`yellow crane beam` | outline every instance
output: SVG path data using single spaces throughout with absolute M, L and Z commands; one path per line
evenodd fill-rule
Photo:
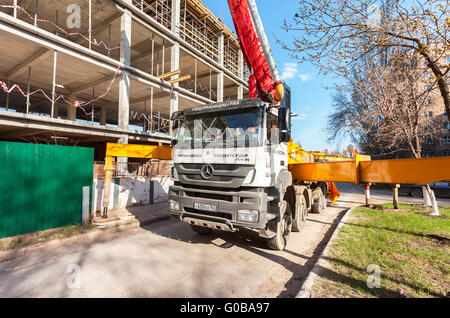
M 105 173 L 103 207 L 103 217 L 107 219 L 107 213 L 109 202 L 110 182 L 116 156 L 117 157 L 145 158 L 148 159 L 161 159 L 170 160 L 172 157 L 172 147 L 163 145 L 161 143 L 158 145 L 149 145 L 127 144 L 107 143 L 106 150 L 105 167 L 104 165 Z
M 450 180 L 450 157 L 442 157 L 414 159 L 371 160 L 370 156 L 358 155 L 353 159 L 336 156 L 323 156 L 305 151 L 291 142 L 288 147 L 289 153 L 289 169 L 294 180 L 309 181 L 338 182 L 352 183 L 356 184 L 361 183 L 416 184 L 426 184 Z M 111 175 L 116 157 L 148 158 L 172 160 L 172 146 L 124 144 L 107 143 L 105 163 L 105 191 L 103 203 L 103 216 L 107 218 L 107 209 L 109 201 L 109 188 Z M 333 160 L 328 162 L 312 162 L 315 160 Z
M 160 159 L 171 160 L 171 155 L 172 147 L 164 145 L 149 145 L 127 144 L 107 143 L 106 152 L 106 156 L 113 157 L 123 157 L 156 159 Z
M 383 183 L 398 184 L 402 183 L 407 184 L 427 184 L 442 181 L 446 181 L 450 180 L 450 157 L 434 157 L 432 158 L 408 159 L 376 160 L 374 161 L 362 161 L 359 166 L 360 182 L 363 183 Z
M 295 163 L 288 165 L 294 180 L 313 181 L 328 181 L 354 183 L 356 184 L 361 183 L 413 184 L 427 184 L 442 181 L 446 181 L 450 180 L 450 157 L 441 157 L 414 159 L 399 159 L 379 160 L 369 161 L 365 158 L 357 155 L 355 161 L 327 162 L 301 163 Z

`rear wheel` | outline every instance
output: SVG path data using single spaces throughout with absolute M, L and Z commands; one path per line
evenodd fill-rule
M 282 212 L 284 212 L 282 217 L 280 221 L 274 222 L 270 222 L 268 226 L 270 230 L 277 234 L 273 237 L 268 239 L 267 242 L 270 249 L 277 250 L 284 250 L 286 246 L 288 237 L 292 229 L 292 219 L 289 206 L 286 201 L 283 201 Z
M 304 225 L 306 221 L 307 213 L 306 199 L 305 199 L 304 195 L 298 195 L 297 197 L 295 209 L 294 218 L 292 224 L 292 231 L 295 232 L 299 232 Z
M 321 214 L 324 212 L 326 205 L 326 203 L 324 203 L 325 199 L 322 189 L 318 188 L 317 193 L 318 191 L 317 198 L 318 199 L 315 199 L 313 204 L 312 207 L 312 212 L 314 213 Z
M 197 233 L 202 235 L 211 233 L 212 231 L 212 229 L 205 227 L 194 225 L 192 224 L 190 225 L 193 231 Z

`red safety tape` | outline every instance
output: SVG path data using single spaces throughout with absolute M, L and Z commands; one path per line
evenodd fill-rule
M 109 92 L 120 70 L 120 65 L 116 70 L 114 76 L 105 92 L 96 98 L 88 101 L 83 101 L 77 100 L 73 103 L 67 100 L 62 94 L 58 96 L 55 100 L 56 103 L 60 98 L 68 104 L 78 108 L 82 109 L 86 115 L 91 115 L 93 111 L 88 112 L 83 108 L 90 104 L 106 96 Z M 15 84 L 9 88 L 4 81 L 0 81 L 0 85 L 5 93 L 9 94 L 16 88 L 25 97 L 31 96 L 38 92 L 42 93 L 45 97 L 45 98 L 51 102 L 53 101 L 42 89 L 38 89 L 28 94 L 25 94 L 19 85 Z
M 108 51 L 110 51 L 115 50 L 120 48 L 120 46 L 113 47 L 111 48 L 107 46 L 104 42 L 105 41 L 100 41 L 98 42 L 95 38 L 91 40 L 89 38 L 78 32 L 68 32 L 53 22 L 49 20 L 46 19 L 36 18 L 37 22 L 41 22 L 48 23 L 52 25 L 60 31 L 67 35 L 68 36 L 79 36 L 81 37 L 88 42 L 94 45 L 99 47 L 102 46 Z M 28 13 L 25 9 L 18 5 L 0 5 L 1 8 L 7 8 L 18 9 L 25 13 L 30 19 L 34 21 L 35 19 L 35 18 Z
M 96 98 L 88 101 L 84 101 L 76 100 L 73 104 L 69 101 L 62 95 L 58 96 L 55 100 L 55 102 L 60 99 L 64 100 L 68 104 L 74 106 L 74 107 L 82 109 L 86 115 L 91 115 L 94 111 L 88 112 L 83 108 L 90 104 L 103 98 L 108 94 L 112 86 L 115 81 L 117 75 L 120 70 L 120 65 L 116 71 L 113 78 L 105 92 Z M 102 46 L 109 51 L 121 48 L 119 46 L 110 48 L 102 41 L 99 42 L 94 38 L 91 40 L 82 34 L 78 32 L 68 32 L 53 22 L 49 20 L 40 18 L 36 18 L 37 22 L 41 22 L 48 23 L 52 25 L 60 31 L 69 36 L 80 36 L 87 41 L 97 46 Z M 18 89 L 21 94 L 25 97 L 30 96 L 40 91 L 51 103 L 52 100 L 42 89 L 38 89 L 28 94 L 25 94 L 18 84 L 14 84 L 9 90 L 7 85 L 4 81 L 0 81 L 0 84 L 3 90 L 8 94 L 16 88 Z M 32 20 L 33 20 L 34 22 L 35 18 L 28 13 L 25 9 L 18 5 L 0 5 L 0 8 L 8 8 L 21 10 L 23 12 Z M 143 113 L 138 113 L 131 110 L 131 118 L 134 119 L 138 118 L 139 120 L 143 118 L 149 123 L 151 123 L 151 119 L 150 119 Z M 169 120 L 162 119 L 163 126 L 169 124 Z M 205 88 L 209 92 L 208 88 L 200 86 L 201 90 L 205 92 Z M 212 94 L 216 95 L 213 89 Z

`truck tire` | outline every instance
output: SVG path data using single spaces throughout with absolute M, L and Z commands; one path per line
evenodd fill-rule
M 308 212 L 305 195 L 301 194 L 296 196 L 297 197 L 294 216 L 292 223 L 292 231 L 295 232 L 300 232 L 301 228 L 304 226 Z
M 191 224 L 190 225 L 193 231 L 201 235 L 208 234 L 212 232 L 212 229 L 205 227 L 195 225 Z
M 291 231 L 292 227 L 292 219 L 290 210 L 289 206 L 286 201 L 283 201 L 282 210 L 282 216 L 280 221 L 273 222 L 269 222 L 268 226 L 270 230 L 276 233 L 274 237 L 267 239 L 268 247 L 274 250 L 284 250 L 286 246 L 288 237 Z
M 316 192 L 318 192 L 318 196 L 317 199 L 314 200 L 312 207 L 312 212 L 314 213 L 321 214 L 324 212 L 325 208 L 325 203 L 324 205 L 325 198 L 321 189 L 320 189 Z

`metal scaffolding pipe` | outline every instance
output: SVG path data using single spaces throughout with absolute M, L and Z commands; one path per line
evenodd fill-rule
M 54 113 L 56 94 L 56 76 L 57 58 L 57 52 L 55 49 L 54 54 L 53 72 L 52 91 L 52 95 L 51 114 L 52 119 L 54 117 Z
M 30 104 L 30 90 L 31 72 L 31 66 L 29 66 L 28 69 L 27 85 L 27 89 L 26 106 L 26 114 L 30 113 L 29 112 Z

